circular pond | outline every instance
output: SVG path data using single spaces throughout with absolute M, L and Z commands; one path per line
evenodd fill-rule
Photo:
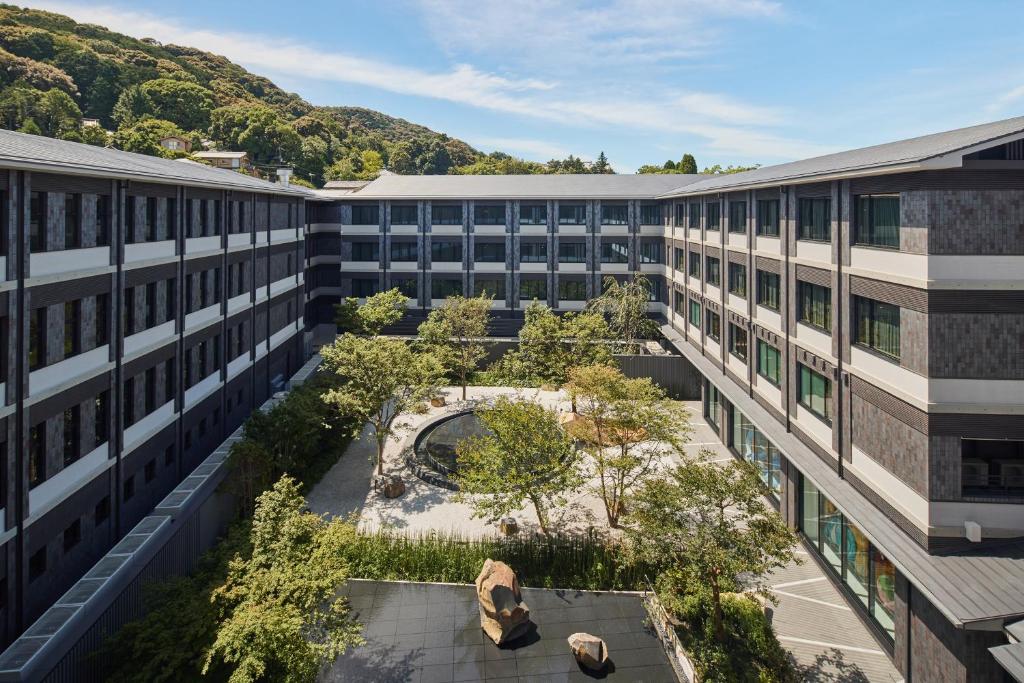
M 462 412 L 431 425 L 420 434 L 415 445 L 415 450 L 419 460 L 446 477 L 458 469 L 456 449 L 459 442 L 469 437 L 486 435 L 490 432 L 473 412 Z

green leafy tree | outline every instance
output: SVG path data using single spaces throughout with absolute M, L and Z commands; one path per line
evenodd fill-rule
M 100 126 L 94 125 L 89 126 L 83 126 L 81 129 L 81 141 L 87 144 L 103 147 L 107 146 L 110 142 L 111 138 L 110 134 Z
M 204 675 L 216 661 L 231 666 L 230 683 L 253 683 L 272 680 L 293 683 L 313 682 L 322 666 L 362 641 L 359 624 L 350 618 L 348 600 L 336 596 L 337 589 L 348 579 L 348 569 L 343 552 L 355 533 L 343 519 L 328 520 L 309 512 L 296 482 L 285 476 L 258 498 L 251 531 L 251 556 L 238 555 L 230 562 L 226 582 L 213 591 L 212 599 L 222 612 L 216 638 L 205 659 Z
M 768 573 L 793 561 L 796 537 L 776 511 L 767 504 L 759 474 L 749 463 L 734 460 L 720 466 L 710 462 L 711 453 L 703 450 L 700 458 L 687 461 L 644 482 L 629 502 L 626 530 L 633 549 L 641 557 L 662 568 L 658 584 L 667 606 L 678 613 L 684 597 L 695 593 L 709 600 L 715 638 L 720 643 L 725 642 L 722 602 L 722 594 L 744 588 L 769 596 L 763 582 Z
M 701 173 L 705 174 L 722 175 L 734 174 L 756 169 L 760 167 L 760 164 L 756 164 L 751 166 L 736 166 L 730 165 L 723 168 L 720 164 L 716 164 L 710 167 L 706 167 Z
M 52 89 L 42 94 L 37 103 L 35 111 L 37 120 L 45 136 L 52 137 L 64 137 L 71 133 L 77 133 L 81 126 L 82 118 L 82 113 L 75 101 L 64 91 L 57 89 Z
M 680 173 L 691 174 L 695 174 L 699 172 L 695 158 L 692 154 L 685 153 L 682 158 L 677 167 L 677 169 Z
M 649 280 L 642 273 L 635 273 L 630 281 L 621 283 L 612 276 L 606 276 L 603 283 L 604 289 L 602 294 L 588 302 L 587 310 L 606 316 L 612 337 L 622 342 L 627 352 L 635 353 L 638 348 L 637 340 L 654 336 L 657 331 L 657 326 L 647 315 L 651 288 Z
M 361 307 L 358 303 L 358 299 L 351 297 L 346 298 L 343 302 L 335 306 L 336 314 L 335 322 L 342 331 L 373 336 L 379 336 L 385 327 L 398 323 L 406 313 L 409 299 L 396 288 L 369 296 Z
M 336 406 L 341 414 L 357 420 L 356 435 L 364 421 L 370 424 L 377 446 L 377 473 L 384 475 L 383 455 L 387 441 L 409 426 L 398 419 L 435 395 L 440 388 L 444 370 L 438 360 L 429 354 L 416 353 L 402 340 L 379 337 L 369 338 L 345 334 L 337 338 L 334 343 L 321 349 L 324 371 L 332 373 L 341 381 L 341 387 L 324 393 L 324 400 Z
M 227 462 L 232 474 L 225 479 L 225 488 L 233 494 L 238 506 L 240 518 L 248 518 L 253 515 L 256 497 L 270 485 L 275 468 L 272 455 L 259 441 L 251 438 L 244 438 L 232 445 Z
M 155 117 L 172 121 L 185 130 L 204 130 L 210 125 L 210 114 L 214 104 L 213 92 L 200 85 L 184 81 L 166 78 L 159 78 L 142 83 L 141 88 L 153 103 Z
M 165 149 L 160 144 L 160 139 L 171 136 L 186 136 L 185 132 L 171 121 L 146 117 L 130 125 L 118 129 L 112 137 L 111 144 L 116 148 L 126 151 L 170 158 L 184 156 L 184 152 Z
M 365 150 L 361 153 L 362 169 L 359 175 L 359 179 L 366 180 L 372 180 L 378 177 L 383 167 L 383 160 L 381 154 L 374 150 Z
M 550 533 L 550 510 L 565 504 L 567 495 L 583 484 L 577 467 L 578 453 L 569 437 L 560 425 L 558 412 L 530 400 L 514 400 L 502 395 L 491 406 L 477 411 L 477 415 L 490 434 L 463 439 L 456 447 L 460 466 L 453 476 L 460 488 L 457 499 L 469 504 L 474 509 L 474 516 L 484 518 L 492 523 L 520 509 L 527 503 L 534 509 L 541 532 Z
M 18 132 L 34 135 L 43 136 L 43 131 L 33 118 L 30 117 L 23 120 L 21 127 L 18 128 Z
M 667 400 L 665 392 L 648 378 L 627 379 L 619 369 L 603 365 L 573 368 L 569 373 L 568 392 L 572 398 L 574 409 L 583 419 L 574 424 L 573 434 L 585 444 L 597 476 L 597 490 L 603 502 L 610 527 L 617 528 L 627 499 L 639 485 L 657 472 L 658 464 L 669 455 L 682 453 L 683 444 L 690 431 L 687 412 L 680 404 Z
M 39 97 L 44 93 L 21 82 L 5 87 L 0 94 L 0 125 L 7 129 L 16 130 L 22 126 L 25 120 L 33 117 Z
M 131 85 L 122 90 L 112 110 L 111 117 L 119 126 L 130 126 L 144 117 L 153 115 L 155 111 L 155 106 L 152 99 L 140 85 Z
M 596 161 L 591 165 L 590 172 L 597 174 L 614 174 L 614 170 L 609 163 L 605 154 L 602 150 L 598 156 Z
M 457 379 L 462 389 L 462 399 L 466 400 L 468 379 L 488 353 L 486 341 L 492 298 L 485 294 L 478 297 L 469 298 L 461 296 L 448 297 L 441 306 L 432 310 L 425 321 L 418 327 L 418 338 L 423 347 L 435 356 L 452 376 Z

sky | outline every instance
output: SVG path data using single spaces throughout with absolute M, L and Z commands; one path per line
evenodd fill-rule
M 498 150 L 539 162 L 572 154 L 593 160 L 602 150 L 619 173 L 693 153 L 700 167 L 716 164 L 765 165 L 930 133 L 1024 114 L 1024 4 L 1018 0 L 887 0 L 806 0 L 356 0 L 304 2 L 156 0 L 38 0 L 29 4 L 137 37 L 148 37 L 218 53 L 318 105 L 364 106 L 450 134 L 486 152 Z

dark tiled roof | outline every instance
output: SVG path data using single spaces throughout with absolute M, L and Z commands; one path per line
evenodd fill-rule
M 418 176 L 382 175 L 354 195 L 353 199 L 534 199 L 652 199 L 673 189 L 701 179 L 701 175 L 667 174 L 544 174 L 540 175 L 436 175 Z
M 103 176 L 137 180 L 305 196 L 309 194 L 303 187 L 288 187 L 247 176 L 234 171 L 216 168 L 196 163 L 189 163 L 95 146 L 4 130 L 0 130 L 0 166 L 12 166 L 52 172 Z
M 710 176 L 693 183 L 682 183 L 670 192 L 666 193 L 665 197 L 740 189 L 750 186 L 811 180 L 817 177 L 844 173 L 867 172 L 921 162 L 989 142 L 996 144 L 999 139 L 1024 132 L 1024 116 L 1010 119 L 846 151 L 793 162 L 770 166 L 735 174 Z

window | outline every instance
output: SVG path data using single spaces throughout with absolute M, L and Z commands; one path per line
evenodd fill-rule
M 546 225 L 547 219 L 547 208 L 546 204 L 520 204 L 520 224 L 525 225 Z
M 412 277 L 392 277 L 392 286 L 398 288 L 403 295 L 411 299 L 416 300 L 418 297 L 418 279 L 414 276 Z
M 757 269 L 757 304 L 775 311 L 779 310 L 780 302 L 780 278 L 779 274 Z
M 748 344 L 748 334 L 746 330 L 735 324 L 729 323 L 729 352 L 744 362 L 747 362 Z
M 64 358 L 68 358 L 81 352 L 80 334 L 81 324 L 81 303 L 79 300 L 64 302 Z
M 685 293 L 677 290 L 673 290 L 673 309 L 676 315 L 681 317 L 685 315 L 685 310 L 686 298 Z
M 146 370 L 144 381 L 144 392 L 145 414 L 147 415 L 153 412 L 156 408 L 156 368 L 152 367 Z
M 63 466 L 66 467 L 76 461 L 81 457 L 80 439 L 80 410 L 78 404 L 65 410 L 63 416 Z
M 171 358 L 164 362 L 164 387 L 163 402 L 165 403 L 174 400 L 176 391 L 175 363 L 175 359 Z M 238 339 L 238 351 L 236 355 L 241 355 L 243 348 L 243 343 L 242 326 L 239 326 Z
M 675 248 L 674 251 L 675 258 L 674 263 L 674 269 L 680 272 L 685 271 L 686 265 L 686 254 L 685 250 L 679 248 Z
M 462 262 L 462 245 L 461 241 L 447 240 L 432 240 L 431 245 L 431 253 L 432 261 L 443 262 Z
M 177 217 L 176 198 L 167 198 L 164 205 L 165 211 L 165 234 L 164 239 L 168 240 L 172 240 L 176 238 Z M 244 208 L 244 204 L 239 202 L 240 208 Z
M 759 200 L 757 204 L 757 234 L 761 236 L 779 237 L 779 223 L 779 200 L 773 199 L 771 200 Z
M 461 279 L 444 278 L 433 278 L 431 285 L 431 295 L 433 299 L 444 299 L 453 296 L 459 296 L 463 294 L 463 287 Z
M 622 240 L 601 240 L 601 263 L 613 263 L 624 264 L 628 263 L 628 246 L 626 241 Z
M 31 555 L 29 559 L 29 581 L 34 581 L 42 576 L 46 571 L 47 562 L 46 547 L 44 546 Z
M 746 228 L 747 206 L 745 201 L 733 201 L 729 203 L 729 208 L 728 231 L 731 233 L 746 233 Z
M 109 245 L 111 212 L 109 195 L 97 195 L 96 200 L 96 242 L 97 246 L 104 246 Z
M 963 496 L 1008 497 L 1019 498 L 1024 496 L 1024 441 L 1003 439 L 997 440 L 961 439 L 961 487 Z
M 640 263 L 658 264 L 662 263 L 662 252 L 663 242 L 645 240 L 641 242 L 640 249 Z
M 81 213 L 80 209 L 81 205 L 81 194 L 69 193 L 65 195 L 64 206 L 65 215 L 64 228 L 65 232 L 64 239 L 64 249 L 75 249 L 81 247 L 81 226 L 80 221 Z
M 721 205 L 717 202 L 709 202 L 707 205 L 707 230 L 720 230 L 721 216 Z
M 81 539 L 81 520 L 76 520 L 63 531 L 63 549 L 64 553 L 68 552 L 78 545 Z
M 46 307 L 40 307 L 31 310 L 29 318 L 29 367 L 31 371 L 46 365 Z
M 707 283 L 716 286 L 720 286 L 720 263 L 719 259 L 715 257 L 707 256 L 705 260 L 706 278 Z
M 674 208 L 674 225 L 677 227 L 684 227 L 686 224 L 686 204 L 676 204 Z
M 391 260 L 394 262 L 416 262 L 418 259 L 418 246 L 416 242 L 408 241 L 392 241 L 390 247 Z
M 542 263 L 546 262 L 547 254 L 547 244 L 544 242 L 522 242 L 520 245 L 520 263 Z
M 46 225 L 47 203 L 47 193 L 33 191 L 30 197 L 29 235 L 30 247 L 31 252 L 41 252 L 46 251 Z
M 156 197 L 146 197 L 146 241 L 156 241 L 157 235 L 157 217 L 158 201 Z
M 613 225 L 625 225 L 628 221 L 628 208 L 626 205 L 612 204 L 602 204 L 601 208 L 602 220 L 602 224 Z
M 30 487 L 33 487 L 43 482 L 46 478 L 46 425 L 45 421 L 32 426 L 30 430 L 29 469 L 29 479 Z
M 96 296 L 96 308 L 95 310 L 96 348 L 107 344 L 109 340 L 110 326 L 110 296 L 107 292 Z
M 708 337 L 717 342 L 720 342 L 720 318 L 719 314 L 710 310 L 706 310 L 706 332 Z
M 559 204 L 558 211 L 558 222 L 562 225 L 584 225 L 586 222 L 586 206 L 583 204 Z
M 135 377 L 126 379 L 123 385 L 123 416 L 124 426 L 128 427 L 132 425 L 136 422 L 135 407 Z
M 164 304 L 166 310 L 165 321 L 170 321 L 176 319 L 176 278 L 172 278 L 166 281 L 165 292 L 165 300 Z
M 165 467 L 173 464 L 175 460 L 175 449 L 173 444 L 165 448 L 164 459 Z
M 123 500 L 126 502 L 130 500 L 134 495 L 135 493 L 135 487 L 134 476 L 129 476 L 123 483 Z
M 144 479 L 147 484 L 151 482 L 155 479 L 156 465 L 156 460 L 151 460 L 145 465 L 144 472 Z
M 462 205 L 434 205 L 432 208 L 432 223 L 435 225 L 462 225 Z
M 693 202 L 688 204 L 689 216 L 689 228 L 696 229 L 700 229 L 701 211 L 701 204 L 698 202 Z
M 800 281 L 797 281 L 798 295 L 798 320 L 829 333 L 831 332 L 831 288 Z
M 379 224 L 379 207 L 376 205 L 352 205 L 352 225 L 373 225 L 375 226 Z
M 155 282 L 146 283 L 145 290 L 145 321 L 146 329 L 153 328 L 156 324 L 156 316 L 157 310 L 156 301 L 157 295 Z
M 418 225 L 418 207 L 414 205 L 391 205 L 391 225 Z
M 109 391 L 104 391 L 95 398 L 94 415 L 94 432 L 95 438 L 94 447 L 97 447 L 108 440 L 108 417 Z
M 855 232 L 854 243 L 858 245 L 899 249 L 900 235 L 900 199 L 898 195 L 862 195 L 856 197 Z
M 475 242 L 474 247 L 474 261 L 490 263 L 505 263 L 505 246 L 504 242 Z
M 782 469 L 782 454 L 744 414 L 733 406 L 731 410 L 733 431 L 731 437 L 731 446 L 738 455 L 754 466 L 770 494 L 777 500 L 781 493 Z
M 855 295 L 854 307 L 856 331 L 855 344 L 872 349 L 897 361 L 900 356 L 900 307 Z
M 474 280 L 474 296 L 488 296 L 499 302 L 503 302 L 505 298 L 506 288 L 505 277 L 491 278 L 484 278 L 476 277 Z
M 641 225 L 662 225 L 662 206 L 655 204 L 641 204 Z
M 585 263 L 586 259 L 586 245 L 582 242 L 568 242 L 560 241 L 558 251 L 558 259 L 559 263 Z
M 717 433 L 719 430 L 722 414 L 721 396 L 716 386 L 705 380 L 704 384 L 703 403 L 704 416 L 713 427 Z
M 802 240 L 823 241 L 831 241 L 831 227 L 830 198 L 823 198 L 803 198 L 799 200 L 799 216 L 798 239 Z
M 476 225 L 505 225 L 506 217 L 506 209 L 504 204 L 474 204 L 474 221 Z
M 691 299 L 689 302 L 689 324 L 697 329 L 701 329 L 701 306 L 699 302 Z
M 352 278 L 352 296 L 359 298 L 364 298 L 372 296 L 378 293 L 378 278 Z
M 746 265 L 734 263 L 728 263 L 728 289 L 730 293 L 742 297 L 746 298 Z
M 531 300 L 536 299 L 542 301 L 546 300 L 547 296 L 546 285 L 546 281 L 538 279 L 524 279 L 520 281 L 520 300 Z
M 697 252 L 689 252 L 689 264 L 688 273 L 690 277 L 700 279 L 701 275 L 701 255 Z
M 780 383 L 780 368 L 781 364 L 780 351 L 762 340 L 757 340 L 758 357 L 756 370 L 759 375 L 777 387 Z
M 371 242 L 352 242 L 352 261 L 374 262 L 379 261 L 379 241 L 373 241 Z
M 586 300 L 586 285 L 584 281 L 580 280 L 573 280 L 559 279 L 558 288 L 558 296 L 560 301 L 582 301 Z
M 830 380 L 800 363 L 798 378 L 798 403 L 826 422 L 831 423 L 832 413 L 832 384 Z

